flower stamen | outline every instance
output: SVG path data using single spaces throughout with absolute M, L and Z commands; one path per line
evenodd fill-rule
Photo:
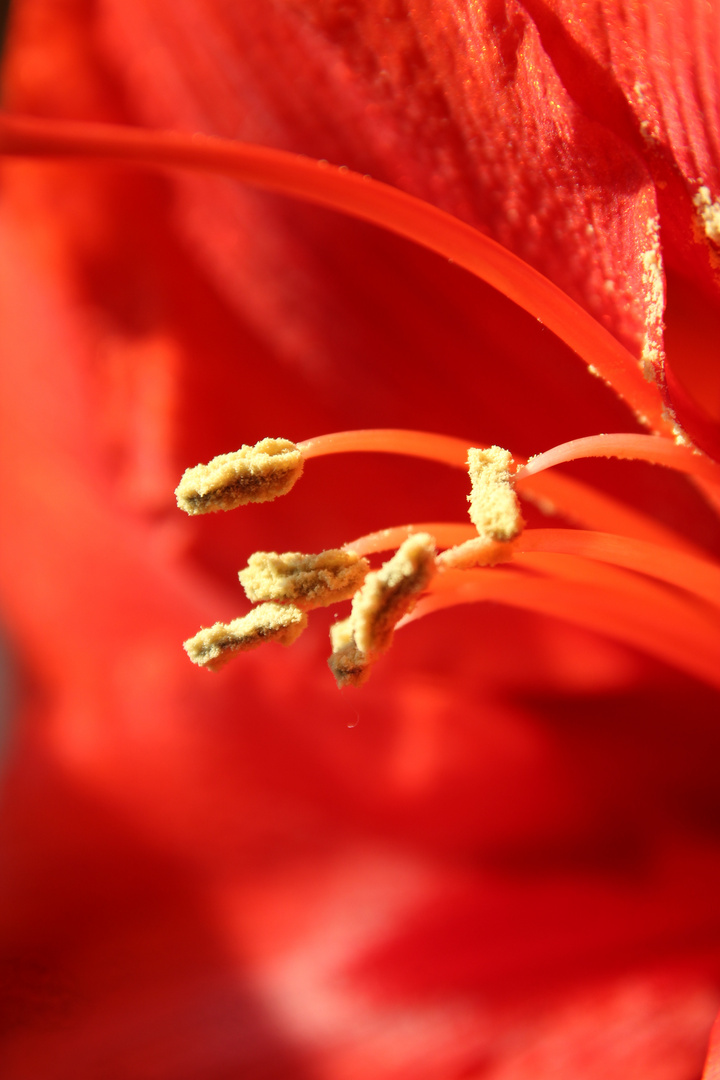
M 526 473 L 524 460 L 514 455 L 518 468 L 515 479 L 518 493 L 532 501 L 545 513 L 559 513 L 575 524 L 587 528 L 624 534 L 680 550 L 695 551 L 693 545 L 683 537 L 639 511 L 573 478 L 552 471 L 549 462 L 547 468 Z M 297 443 L 305 459 L 341 453 L 362 452 L 399 454 L 437 462 L 466 471 L 469 441 L 439 434 L 400 429 L 364 429 L 332 433 Z M 680 462 L 689 469 L 705 458 L 680 445 L 669 461 L 655 460 L 658 437 L 635 435 L 632 452 L 622 456 L 677 468 Z M 616 435 L 613 454 L 622 447 L 626 435 Z M 662 439 L 663 444 L 675 446 L 670 440 Z M 574 460 L 582 454 L 577 454 L 566 460 Z M 598 440 L 609 436 L 596 436 Z
M 489 542 L 503 543 L 513 539 L 522 531 L 524 523 L 514 485 L 515 463 L 510 452 L 497 446 L 492 446 L 486 449 L 469 448 L 467 461 L 472 488 L 468 500 L 470 504 L 469 514 L 481 540 Z
M 267 603 L 254 608 L 250 613 L 227 624 L 219 622 L 208 628 L 201 629 L 196 635 L 184 642 L 184 647 L 190 659 L 195 663 L 212 671 L 218 671 L 235 653 L 249 650 L 271 640 L 286 645 L 292 644 L 307 625 L 307 615 L 295 605 Z
M 424 533 L 418 533 L 407 538 L 394 556 L 377 571 L 368 574 L 363 585 L 354 597 L 350 617 L 331 628 L 332 654 L 328 662 L 339 686 L 360 685 L 368 677 L 370 664 L 390 648 L 396 624 L 413 609 L 418 598 L 427 588 L 436 571 L 435 558 L 436 551 L 433 537 Z
M 175 492 L 179 507 L 191 515 L 230 510 L 246 504 L 270 501 L 288 493 L 303 473 L 303 456 L 296 445 L 288 440 L 267 438 L 252 446 L 244 445 L 236 452 L 217 456 L 209 462 L 186 470 Z
M 458 439 L 419 432 L 387 429 L 343 432 L 295 444 L 285 440 L 267 440 L 189 471 L 177 491 L 194 513 L 198 494 L 204 495 L 208 509 L 223 509 L 284 494 L 301 474 L 304 458 L 359 451 L 401 453 L 469 468 L 472 490 L 469 497 L 472 526 L 448 522 L 405 525 L 373 533 L 319 554 L 256 552 L 239 576 L 250 601 L 262 603 L 243 619 L 203 631 L 185 645 L 194 661 L 215 670 L 232 654 L 273 638 L 289 643 L 305 624 L 306 610 L 353 598 L 350 616 L 332 627 L 330 666 L 339 686 L 363 684 L 375 660 L 389 649 L 396 626 L 406 624 L 421 594 L 426 594 L 414 617 L 470 599 L 495 599 L 572 620 L 604 633 L 631 612 L 617 637 L 706 679 L 717 654 L 717 608 L 720 604 L 720 569 L 680 537 L 637 512 L 569 478 L 545 472 L 558 462 L 589 454 L 644 458 L 689 472 L 698 461 L 704 483 L 712 476 L 706 459 L 657 437 L 616 435 L 577 440 L 532 459 L 530 467 L 517 468 L 510 452 L 497 446 L 469 449 Z M 603 529 L 525 529 L 515 485 L 540 501 L 549 491 L 561 512 L 581 523 L 605 525 Z M 574 617 L 568 589 L 571 585 L 588 592 L 584 614 Z M 365 556 L 394 548 L 399 549 L 378 571 L 371 571 Z M 501 572 L 488 569 L 501 561 L 513 564 Z M 548 583 L 559 590 L 556 609 Z M 613 534 L 606 526 L 619 523 L 624 529 Z M 271 463 L 254 470 L 258 457 Z M 241 490 L 245 478 L 253 499 Z M 293 470 L 282 464 L 289 454 Z
M 239 580 L 251 602 L 267 601 L 283 602 L 289 601 L 306 610 L 350 599 L 362 585 L 370 569 L 369 561 L 350 550 L 330 549 L 318 554 L 256 552 L 249 558 L 247 568 L 239 572 Z

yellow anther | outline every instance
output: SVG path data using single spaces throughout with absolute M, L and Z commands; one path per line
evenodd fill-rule
M 395 626 L 400 619 L 412 609 L 419 595 L 427 586 L 435 571 L 435 545 L 433 537 L 425 533 L 417 533 L 408 538 L 401 546 L 393 557 L 378 570 L 368 575 L 363 586 L 353 600 L 351 615 L 354 639 L 360 651 L 370 655 L 385 652 L 390 646 Z
M 306 609 L 323 606 L 349 599 L 359 589 L 369 570 L 369 562 L 352 551 L 330 549 L 318 554 L 256 552 L 249 558 L 247 568 L 239 572 L 239 579 L 250 601 L 293 601 L 299 606 Z
M 367 656 L 358 649 L 353 637 L 352 624 L 352 618 L 350 617 L 331 626 L 330 635 L 332 647 L 332 653 L 328 661 L 329 666 L 335 678 L 337 685 L 341 688 L 348 685 L 360 686 L 369 678 L 371 661 Z
M 368 574 L 362 587 L 354 597 L 350 617 L 343 622 L 334 625 L 331 630 L 332 653 L 329 664 L 340 686 L 348 684 L 357 685 L 367 679 L 369 665 L 380 655 L 389 649 L 396 624 L 404 615 L 409 613 L 435 573 L 435 542 L 429 534 L 417 533 L 407 539 L 392 558 L 377 571 Z
M 254 446 L 243 445 L 237 452 L 217 456 L 205 465 L 199 465 L 186 471 L 175 493 L 179 507 L 191 515 L 232 509 L 248 503 L 270 501 L 289 492 L 302 473 L 304 464 L 302 453 L 294 443 L 284 439 L 265 438 Z
M 285 645 L 291 645 L 307 626 L 307 615 L 294 605 L 266 603 L 258 606 L 246 615 L 226 624 L 219 622 L 208 628 L 202 629 L 193 637 L 184 642 L 184 647 L 192 662 L 214 671 L 222 667 L 235 653 L 249 650 L 268 641 L 277 641 Z
M 468 450 L 468 462 L 472 491 L 468 497 L 470 518 L 482 539 L 488 541 L 506 542 L 518 535 L 524 526 L 519 501 L 514 489 L 514 462 L 510 452 L 495 445 L 485 450 L 472 448 Z

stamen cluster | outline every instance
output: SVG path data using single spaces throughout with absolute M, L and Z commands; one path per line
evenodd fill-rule
M 377 659 L 389 650 L 396 628 L 437 610 L 462 603 L 492 601 L 567 620 L 631 645 L 720 688 L 720 566 L 665 526 L 575 480 L 551 472 L 556 464 L 591 455 L 641 459 L 692 475 L 714 505 L 720 505 L 720 468 L 709 459 L 658 435 L 617 434 L 590 436 L 559 446 L 522 463 L 501 447 L 469 448 L 459 439 L 421 432 L 386 429 L 332 434 L 295 444 L 283 439 L 267 439 L 187 471 L 176 491 L 179 506 L 192 515 L 272 499 L 291 490 L 309 458 L 352 451 L 401 453 L 469 470 L 471 523 L 447 522 L 417 523 L 386 528 L 317 554 L 294 552 L 255 552 L 238 578 L 254 608 L 247 616 L 203 629 L 184 644 L 192 661 L 215 672 L 235 654 L 271 640 L 290 645 L 307 625 L 309 610 L 351 600 L 350 614 L 332 626 L 330 666 L 339 687 L 363 684 Z M 574 528 L 525 528 L 518 493 L 546 512 L 562 514 Z M 394 554 L 378 568 L 371 569 L 367 556 L 393 550 Z
M 544 472 L 559 463 L 591 455 L 643 460 L 689 474 L 713 510 L 720 515 L 720 464 L 694 449 L 669 408 L 660 361 L 650 370 L 579 305 L 517 256 L 465 223 L 413 196 L 350 170 L 278 150 L 187 134 L 0 114 L 0 155 L 113 160 L 159 169 L 178 168 L 218 174 L 332 209 L 398 234 L 457 264 L 500 292 L 546 326 L 625 401 L 642 426 L 654 432 L 589 435 L 541 453 L 514 473 L 502 463 L 503 450 L 482 462 L 486 476 L 494 459 L 507 486 L 573 524 L 575 528 L 522 529 L 521 518 L 496 534 L 479 509 L 478 527 L 446 522 L 392 527 L 344 545 L 359 558 L 395 547 L 399 555 L 409 537 L 423 531 L 444 551 L 433 559 L 436 572 L 420 585 L 416 607 L 405 611 L 401 624 L 452 604 L 490 600 L 565 619 L 638 648 L 720 688 L 720 567 L 715 559 L 666 526 L 630 506 L 570 478 Z M 467 442 L 424 432 L 383 430 L 339 433 L 295 444 L 272 438 L 188 471 L 178 490 L 178 500 L 187 513 L 196 514 L 272 499 L 291 490 L 309 457 L 348 450 L 401 453 L 466 468 Z M 198 645 L 186 644 L 194 659 L 213 670 L 235 652 L 271 638 L 287 642 L 305 618 L 315 586 L 299 586 L 295 600 L 282 592 L 267 598 L 251 584 L 253 601 L 261 605 L 243 619 L 208 629 Z M 343 576 L 344 585 L 330 590 L 331 601 L 359 596 L 365 585 Z M 355 625 L 336 632 L 338 650 L 357 640 Z M 273 558 L 287 561 L 292 554 L 265 553 L 267 574 Z M 308 573 L 305 563 L 290 576 Z M 324 559 L 329 553 L 297 559 Z
M 412 612 L 420 596 L 426 592 L 437 571 L 448 566 L 490 564 L 502 559 L 501 550 L 522 531 L 523 521 L 513 483 L 514 463 L 510 452 L 492 446 L 486 450 L 469 449 L 467 462 L 471 478 L 470 516 L 478 531 L 475 539 L 438 557 L 436 540 L 429 532 L 415 531 L 399 544 L 396 554 L 373 572 L 367 559 L 350 548 L 326 550 L 318 554 L 255 552 L 238 576 L 249 600 L 257 605 L 247 616 L 202 629 L 183 645 L 192 661 L 210 670 L 217 671 L 232 655 L 272 640 L 291 645 L 307 625 L 307 610 L 352 599 L 350 616 L 332 626 L 330 667 L 339 687 L 364 683 L 374 662 L 390 648 L 397 623 Z M 287 440 L 266 439 L 253 447 L 247 446 L 186 471 L 175 493 L 179 507 L 191 515 L 231 508 L 250 502 L 265 502 L 289 491 L 302 472 L 304 461 L 301 449 Z M 450 557 L 453 550 L 458 551 L 458 562 Z

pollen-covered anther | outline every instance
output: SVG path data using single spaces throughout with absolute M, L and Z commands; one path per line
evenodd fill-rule
M 235 653 L 249 650 L 269 641 L 276 641 L 285 645 L 291 645 L 307 626 L 307 615 L 296 606 L 288 604 L 265 603 L 258 606 L 246 615 L 226 624 L 219 622 L 208 628 L 202 629 L 193 637 L 184 642 L 184 647 L 190 659 L 195 663 L 212 671 L 218 671 Z
M 435 557 L 436 551 L 433 537 L 425 533 L 418 533 L 411 536 L 403 543 L 394 556 L 377 571 L 370 573 L 361 589 L 354 597 L 351 612 L 353 636 L 360 651 L 369 655 L 384 653 L 390 647 L 395 626 L 400 619 L 411 611 L 420 595 L 427 587 L 436 570 Z
M 328 663 L 339 688 L 349 685 L 358 686 L 363 684 L 370 675 L 371 659 L 359 650 L 353 637 L 352 622 L 352 616 L 331 626 L 330 634 L 332 650 Z
M 496 541 L 478 537 L 448 549 L 440 553 L 437 558 L 438 569 L 467 569 L 473 567 L 491 567 L 508 560 L 512 557 L 512 547 L 510 541 Z
M 468 449 L 468 464 L 472 490 L 468 498 L 470 505 L 469 515 L 481 539 L 488 542 L 504 543 L 513 539 L 522 532 L 524 522 L 514 486 L 515 463 L 510 452 L 497 446 L 486 449 Z
M 369 665 L 390 647 L 395 627 L 401 618 L 412 610 L 421 593 L 426 589 L 436 570 L 434 538 L 427 533 L 418 533 L 409 537 L 401 546 L 393 557 L 378 570 L 368 574 L 361 589 L 355 594 L 349 618 L 331 629 L 332 653 L 329 664 L 340 686 L 350 683 L 356 686 L 367 678 Z
M 270 501 L 289 492 L 302 473 L 304 461 L 302 453 L 295 444 L 285 439 L 265 438 L 253 446 L 244 445 L 236 452 L 217 456 L 205 465 L 201 464 L 186 471 L 175 492 L 178 506 L 191 515 L 232 509 L 248 503 Z
M 249 558 L 247 567 L 237 575 L 250 601 L 293 601 L 296 605 L 305 609 L 327 605 L 351 598 L 361 586 L 370 568 L 368 561 L 352 551 L 332 549 L 317 554 L 257 552 Z

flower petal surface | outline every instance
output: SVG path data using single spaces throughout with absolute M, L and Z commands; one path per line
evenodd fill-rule
M 357 697 L 339 696 L 325 668 L 328 615 L 293 647 L 243 657 L 225 676 L 192 670 L 179 642 L 244 604 L 233 575 L 254 549 L 321 550 L 375 527 L 459 512 L 467 485 L 442 467 L 374 460 L 310 462 L 301 489 L 281 502 L 202 522 L 179 519 L 171 492 L 185 466 L 270 434 L 294 439 L 349 426 L 405 425 L 504 443 L 524 454 L 596 430 L 628 430 L 629 412 L 543 329 L 455 267 L 354 222 L 217 180 L 151 176 L 106 165 L 4 164 L 0 246 L 0 480 L 11 523 L 0 535 L 4 617 L 12 625 L 24 703 L 7 762 L 3 810 L 7 872 L 1 913 L 10 1019 L 3 1074 L 9 1078 L 569 1076 L 680 1080 L 699 1071 L 720 995 L 716 694 L 646 657 L 561 623 L 490 606 L 445 613 L 400 632 L 392 654 Z M 661 163 L 646 148 L 617 60 L 620 10 L 573 23 L 569 11 L 527 5 L 25 1 L 18 4 L 8 65 L 7 106 L 41 114 L 200 130 L 315 154 L 424 196 L 503 242 L 562 286 L 642 358 L 660 348 L 666 210 L 661 169 L 688 171 L 672 271 L 714 296 L 689 220 L 694 170 L 712 184 L 711 123 L 681 139 L 679 105 L 664 128 L 673 156 Z M 718 528 L 689 483 L 650 467 L 613 463 L 584 473 L 716 550 Z M 616 86 L 602 116 L 577 87 L 590 58 L 598 87 Z M 656 55 L 639 35 L 644 80 Z

